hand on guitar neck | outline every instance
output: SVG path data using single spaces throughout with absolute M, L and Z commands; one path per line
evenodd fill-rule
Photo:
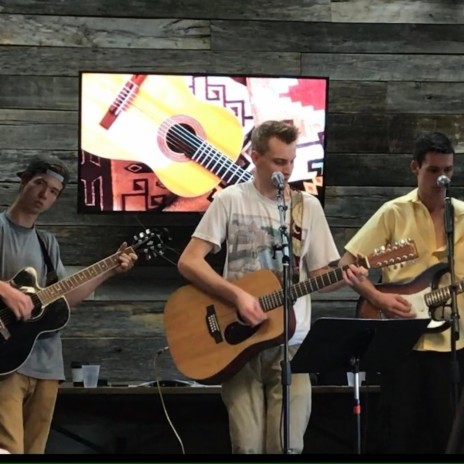
M 412 309 L 412 304 L 401 295 L 394 293 L 383 293 L 368 279 L 359 279 L 355 280 L 351 279 L 351 282 L 346 282 L 349 284 L 365 299 L 367 300 L 381 312 L 377 315 L 381 318 L 415 318 L 416 316 Z M 347 252 L 340 261 L 339 266 L 347 265 L 352 266 L 351 262 L 356 262 L 359 258 L 356 259 L 354 256 Z

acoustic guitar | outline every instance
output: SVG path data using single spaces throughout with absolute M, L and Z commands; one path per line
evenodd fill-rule
M 450 325 L 448 321 L 444 320 L 444 305 L 451 297 L 451 286 L 439 286 L 441 277 L 449 270 L 447 263 L 439 263 L 427 269 L 414 279 L 408 282 L 400 284 L 396 283 L 376 284 L 377 290 L 386 293 L 394 293 L 399 294 L 410 303 L 417 318 L 431 318 L 426 331 L 429 333 L 437 333 L 446 330 Z M 363 318 L 377 319 L 385 317 L 380 310 L 367 300 L 361 297 L 358 301 L 357 310 L 358 317 Z M 457 282 L 457 293 L 462 293 L 464 290 L 464 280 Z
M 164 323 L 169 349 L 177 368 L 186 376 L 204 384 L 218 384 L 235 374 L 251 357 L 263 349 L 282 343 L 284 334 L 283 323 L 283 293 L 279 280 L 271 270 L 258 270 L 232 282 L 258 298 L 261 306 L 269 316 L 267 320 L 255 327 L 243 324 L 234 306 L 191 285 L 186 285 L 176 290 L 169 298 L 164 309 Z M 366 268 L 378 268 L 408 261 L 417 258 L 417 252 L 414 242 L 405 240 L 385 247 L 365 258 L 359 259 L 357 264 Z M 290 295 L 292 300 L 322 289 L 343 279 L 343 272 L 348 266 L 340 267 L 318 276 L 295 284 L 290 289 Z M 288 316 L 290 337 L 295 332 L 295 316 L 292 309 Z
M 18 321 L 12 310 L 1 301 L 0 305 L 0 376 L 13 372 L 22 366 L 29 356 L 37 339 L 41 334 L 58 331 L 67 325 L 70 315 L 70 310 L 65 295 L 93 279 L 119 266 L 119 251 L 104 259 L 45 288 L 39 287 L 36 270 L 31 267 L 27 267 L 18 272 L 9 283 L 16 288 L 29 295 L 34 303 L 34 308 L 30 319 Z M 139 234 L 132 245 L 123 251 L 128 254 L 134 252 L 138 253 L 155 254 L 160 253 L 161 242 L 156 243 L 161 236 L 147 229 Z
M 84 74 L 82 81 L 81 130 L 81 148 L 102 158 L 142 162 L 152 170 L 168 190 L 182 197 L 196 197 L 213 189 L 222 181 L 227 185 L 238 183 L 251 179 L 252 175 L 236 163 L 243 146 L 243 129 L 237 117 L 230 110 L 198 99 L 189 88 L 184 77 L 134 74 L 90 74 Z

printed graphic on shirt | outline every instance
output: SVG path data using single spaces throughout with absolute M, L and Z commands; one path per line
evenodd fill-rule
M 282 275 L 282 252 L 275 249 L 281 245 L 280 223 L 273 221 L 270 226 L 262 226 L 262 217 L 254 215 L 241 215 L 235 214 L 232 219 L 230 226 L 228 248 L 228 278 L 234 280 L 246 274 L 262 269 L 269 269 L 275 272 L 281 279 Z

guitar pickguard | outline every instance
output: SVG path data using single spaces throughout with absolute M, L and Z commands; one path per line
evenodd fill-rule
M 252 326 L 245 325 L 238 322 L 230 323 L 226 328 L 224 332 L 225 338 L 228 343 L 232 345 L 236 345 L 244 341 L 249 338 L 256 333 L 260 326 L 250 327 Z

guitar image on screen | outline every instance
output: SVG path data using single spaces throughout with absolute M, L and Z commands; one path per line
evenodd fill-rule
M 183 76 L 166 76 L 134 74 L 104 74 L 84 73 L 82 80 L 81 129 L 81 148 L 97 156 L 110 159 L 142 162 L 152 170 L 168 190 L 182 197 L 196 197 L 214 189 L 219 183 L 234 184 L 251 179 L 252 175 L 236 163 L 243 146 L 243 128 L 235 115 L 227 109 L 196 98 Z

